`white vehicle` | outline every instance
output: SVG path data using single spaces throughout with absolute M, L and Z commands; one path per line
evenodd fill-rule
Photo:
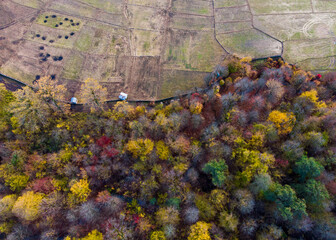
M 123 92 L 121 92 L 119 96 L 119 99 L 124 101 L 125 100 L 127 99 L 128 96 L 129 95 Z

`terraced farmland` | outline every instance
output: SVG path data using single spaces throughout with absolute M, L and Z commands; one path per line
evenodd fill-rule
M 202 86 L 204 76 L 209 72 L 229 54 L 235 53 L 241 56 L 251 56 L 255 58 L 282 55 L 287 61 L 298 64 L 308 70 L 322 71 L 335 68 L 335 58 L 336 2 L 331 0 L 284 0 L 280 2 L 273 0 L 1 0 L 0 5 L 0 72 L 29 84 L 41 76 L 50 75 L 68 85 L 69 97 L 75 95 L 86 78 L 96 78 L 109 88 L 111 99 L 115 99 L 120 91 L 128 92 L 131 99 L 157 99 L 171 96 L 175 93 Z

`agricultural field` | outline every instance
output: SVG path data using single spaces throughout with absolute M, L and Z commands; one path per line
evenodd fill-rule
M 336 2 L 332 0 L 183 0 L 176 1 L 165 0 L 2 0 L 0 4 L 0 73 L 7 75 L 29 84 L 47 74 L 67 85 L 69 97 L 77 94 L 83 81 L 88 78 L 96 78 L 109 89 L 111 99 L 116 99 L 120 91 L 128 92 L 131 100 L 157 100 L 203 86 L 202 79 L 230 54 L 236 54 L 241 57 L 248 56 L 255 58 L 264 58 L 272 56 L 282 56 L 287 61 L 310 71 L 324 71 L 336 68 L 335 50 L 336 44 Z

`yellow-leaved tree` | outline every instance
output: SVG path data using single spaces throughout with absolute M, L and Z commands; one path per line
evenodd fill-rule
M 68 236 L 64 239 L 67 240 L 103 240 L 104 238 L 103 239 L 103 234 L 97 230 L 96 229 L 92 231 L 88 234 L 88 235 L 82 238 L 72 238 Z
M 278 132 L 279 135 L 283 135 L 287 134 L 291 132 L 295 124 L 296 120 L 295 116 L 293 113 L 289 112 L 286 113 L 278 111 L 279 110 L 274 110 L 269 114 L 268 121 L 272 122 L 276 128 Z
M 9 106 L 10 111 L 12 114 L 11 123 L 13 128 L 13 132 L 17 134 L 23 132 L 27 135 L 40 131 L 42 126 L 44 126 L 47 124 L 51 111 L 45 101 L 41 100 L 40 96 L 31 89 L 31 88 L 27 86 L 14 92 L 15 101 L 11 102 Z
M 16 201 L 17 197 L 15 194 L 11 194 L 13 195 L 8 195 L 3 197 L 0 201 L 0 219 L 4 221 L 9 218 L 12 217 L 13 213 L 12 214 L 12 209 Z
M 314 89 L 312 89 L 312 90 L 304 92 L 299 96 L 299 98 L 308 100 L 308 101 L 312 102 L 315 106 L 315 107 L 319 109 L 319 108 L 323 108 L 327 107 L 324 101 L 319 101 L 317 95 L 317 91 Z
M 86 180 L 88 179 L 79 179 L 81 180 L 77 181 L 71 186 L 69 196 L 69 204 L 72 205 L 78 204 L 82 203 L 86 201 L 88 197 L 91 192 L 91 190 L 89 187 L 89 182 Z
M 200 221 L 193 225 L 192 225 L 190 229 L 191 229 L 190 235 L 188 236 L 188 240 L 211 240 L 210 233 L 209 235 L 209 230 L 211 226 L 212 225 L 202 221 Z
M 101 110 L 104 108 L 105 102 L 107 99 L 108 94 L 107 89 L 100 84 L 97 80 L 90 78 L 89 78 L 84 81 L 84 83 L 81 87 L 80 98 L 80 100 L 90 108 L 91 112 L 93 112 Z
M 130 140 L 126 145 L 126 149 L 130 152 L 132 153 L 133 157 L 137 158 L 138 156 L 143 161 L 145 160 L 147 156 L 151 153 L 154 147 L 154 143 L 152 140 L 148 139 L 138 139 L 136 140 Z
M 17 217 L 18 217 L 27 221 L 33 221 L 39 218 L 40 214 L 40 205 L 43 199 L 44 195 L 44 194 L 39 193 L 35 193 L 32 191 L 28 191 L 18 198 L 14 205 L 12 209 L 13 214 Z
M 39 80 L 35 82 L 33 86 L 37 91 L 36 93 L 38 94 L 41 99 L 43 99 L 52 110 L 57 111 L 63 112 L 67 110 L 68 108 L 65 99 L 66 87 L 58 82 L 53 80 L 50 77 L 46 76 L 48 77 L 43 77 Z
M 169 158 L 171 154 L 169 148 L 164 142 L 164 141 L 161 140 L 159 141 L 155 144 L 156 150 L 156 152 L 158 156 L 161 160 L 168 160 L 168 158 Z

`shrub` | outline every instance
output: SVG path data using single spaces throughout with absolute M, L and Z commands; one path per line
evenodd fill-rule
M 226 177 L 226 172 L 228 168 L 224 160 L 218 160 L 220 161 L 214 160 L 212 160 L 204 166 L 202 170 L 206 173 L 211 175 L 212 177 L 212 182 L 215 186 L 219 187 L 223 187 Z
M 14 214 L 16 216 L 27 221 L 33 221 L 39 218 L 40 214 L 40 205 L 43 199 L 43 194 L 39 193 L 35 193 L 31 191 L 24 193 L 23 195 L 18 198 L 13 207 L 12 211 Z
M 86 201 L 88 197 L 91 192 L 91 190 L 89 187 L 89 181 L 88 183 L 87 179 L 80 179 L 79 181 L 75 181 L 73 185 L 71 186 L 69 196 L 70 205 L 82 203 Z
M 211 240 L 210 234 L 209 233 L 209 229 L 211 226 L 211 225 L 205 222 L 200 221 L 193 225 L 192 225 L 190 229 L 191 231 L 188 237 L 188 240 Z

